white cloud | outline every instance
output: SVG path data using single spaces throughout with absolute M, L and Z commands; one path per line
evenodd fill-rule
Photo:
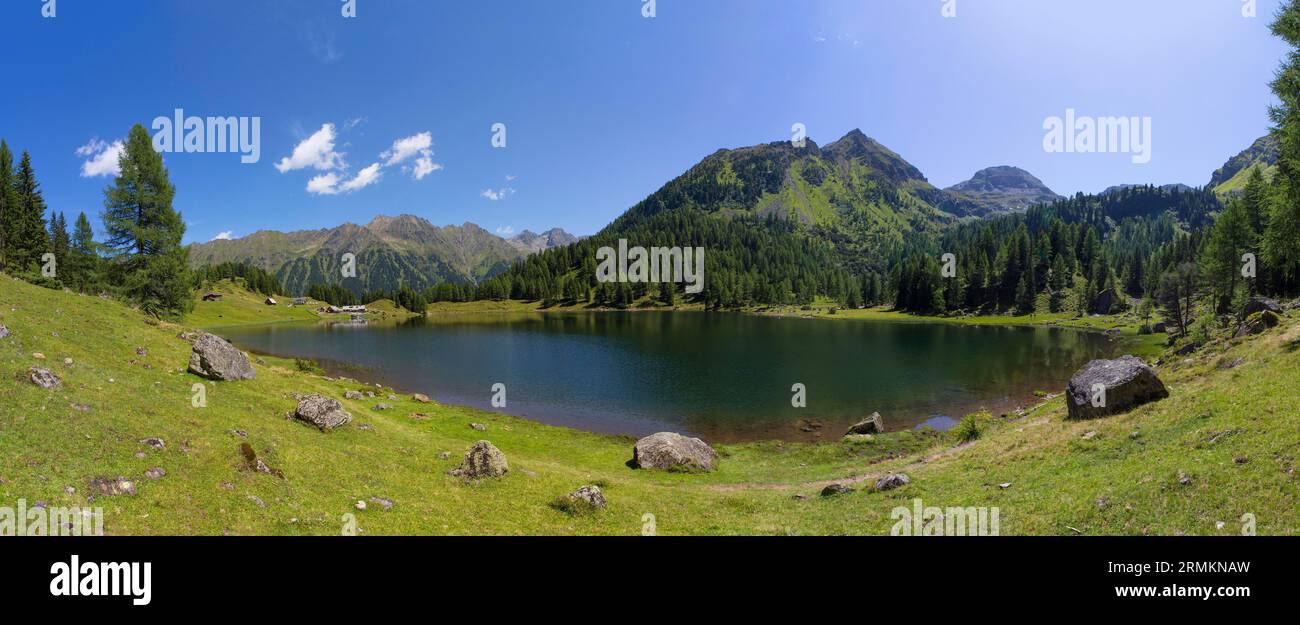
M 381 165 L 377 162 L 363 169 L 353 178 L 341 184 L 338 188 L 343 192 L 352 192 L 378 182 L 382 177 Z
M 78 148 L 75 152 L 77 156 L 89 157 L 83 164 L 81 170 L 81 177 L 116 176 L 120 174 L 119 160 L 124 148 L 124 143 L 121 139 L 110 144 L 95 137 L 85 145 Z
M 433 162 L 432 139 L 430 132 L 423 132 L 418 134 L 396 140 L 390 149 L 381 154 L 380 158 L 385 160 L 385 166 L 393 166 L 406 162 L 412 158 L 416 158 L 414 165 L 403 165 L 402 171 L 411 174 L 416 181 L 421 180 L 431 173 L 443 169 L 443 164 Z
M 508 175 L 507 174 L 506 179 L 507 182 L 511 182 L 517 179 L 517 176 L 513 175 Z
M 511 188 L 503 188 L 496 190 L 490 189 L 484 190 L 481 194 L 481 196 L 492 201 L 499 201 L 515 193 L 515 189 Z
M 213 241 L 220 240 L 229 240 L 234 239 L 233 232 L 228 230 L 229 231 L 223 231 L 214 236 L 211 240 Z
M 335 151 L 336 132 L 333 123 L 326 123 L 315 133 L 297 145 L 291 155 L 280 160 L 275 166 L 281 173 L 302 169 L 310 167 L 319 170 L 343 169 L 347 167 L 343 154 Z
M 337 185 L 339 177 L 335 172 L 325 174 L 314 177 L 308 182 L 306 189 L 308 193 L 318 195 L 334 195 L 338 193 Z
M 434 163 L 431 157 L 423 156 L 416 161 L 411 173 L 416 181 L 421 180 L 426 176 L 434 171 L 443 170 L 443 165 L 438 163 Z
M 331 172 L 312 178 L 308 183 L 306 189 L 308 193 L 316 195 L 335 195 L 354 192 L 378 182 L 382 179 L 382 168 L 379 163 L 375 163 L 359 171 L 357 175 L 350 179 L 344 180 L 335 172 Z
M 503 226 L 496 229 L 496 234 L 504 236 L 509 236 L 514 234 L 513 226 Z
M 416 155 L 429 153 L 432 143 L 431 132 L 424 132 L 412 136 L 396 140 L 390 149 L 381 154 L 379 158 L 386 159 L 386 166 L 396 165 Z

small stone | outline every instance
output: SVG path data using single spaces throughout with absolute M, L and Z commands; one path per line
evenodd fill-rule
M 371 497 L 369 502 L 377 505 L 387 511 L 392 509 L 394 505 L 393 501 L 389 499 L 381 497 Z
M 1221 530 L 1225 528 L 1226 524 L 1225 522 L 1219 521 L 1215 523 L 1216 530 Z
M 476 423 L 470 423 L 469 426 L 471 428 L 478 431 L 487 431 L 487 426 L 482 424 Z
M 135 458 L 140 459 L 144 459 L 146 456 L 145 452 L 141 451 L 135 453 Z
M 1193 484 L 1193 480 L 1191 476 L 1184 472 L 1178 472 L 1178 483 L 1185 486 Z
M 448 460 L 451 456 L 450 452 L 448 452 L 444 451 L 437 454 L 438 458 L 444 460 Z
M 79 412 L 88 413 L 92 410 L 91 406 L 84 404 L 73 403 L 71 406 L 72 409 Z
M 998 485 L 999 488 L 1004 490 L 1010 488 L 1012 484 L 1011 482 L 1006 482 L 1008 483 L 1002 483 Z
M 124 477 L 114 478 L 97 478 L 90 480 L 90 490 L 105 496 L 133 495 L 137 492 L 134 483 Z
M 593 485 L 586 485 L 571 493 L 566 496 L 570 509 L 579 509 L 596 510 L 606 508 L 607 502 L 599 486 Z
M 418 421 L 422 421 L 429 420 L 432 416 L 424 413 L 410 413 L 410 418 Z
M 845 494 L 852 492 L 851 488 L 843 484 L 834 483 L 825 487 L 820 493 L 820 497 L 830 497 Z
M 150 469 L 145 472 L 145 476 L 149 479 L 154 480 L 158 480 L 165 476 L 166 474 L 165 470 L 160 467 L 155 467 Z
M 365 397 L 360 392 L 354 391 L 346 391 L 344 395 L 345 399 L 354 400 L 360 400 Z
M 398 401 L 398 397 L 396 395 L 390 394 L 386 397 L 388 401 Z
M 44 389 L 52 389 L 59 388 L 62 383 L 61 379 L 49 370 L 37 367 L 31 367 L 28 371 L 28 380 L 33 384 Z
M 1105 509 L 1108 505 L 1109 500 L 1106 496 L 1101 496 L 1096 499 L 1096 506 L 1100 509 Z
M 413 400 L 419 403 L 431 403 L 430 398 L 426 395 L 419 393 L 411 395 Z
M 876 483 L 874 488 L 878 491 L 885 491 L 894 489 L 906 485 L 910 483 L 910 478 L 905 474 L 891 474 L 881 478 Z
M 143 357 L 148 355 L 147 349 L 143 347 L 136 347 L 135 350 L 136 355 Z
M 1239 465 L 1248 463 L 1249 460 L 1247 456 L 1239 456 L 1234 458 L 1234 462 Z
M 263 500 L 256 496 L 252 495 L 247 495 L 248 499 L 256 505 L 261 508 L 267 507 L 267 504 Z
M 163 450 L 165 447 L 165 442 L 160 438 L 153 437 L 149 438 L 146 438 L 139 441 L 140 443 L 148 446 L 156 450 Z
M 33 358 L 38 360 L 42 360 L 46 359 L 46 356 L 42 353 L 38 352 L 34 352 L 32 355 Z
M 10 331 L 5 325 L 0 325 L 0 339 L 8 338 L 12 335 Z
M 1081 438 L 1084 440 L 1090 440 L 1094 439 L 1097 435 L 1097 431 L 1088 431 L 1083 434 Z
M 385 403 L 381 403 L 374 406 L 374 410 L 379 411 L 384 411 L 392 409 L 392 405 Z
M 879 413 L 876 412 L 868 417 L 854 424 L 846 431 L 846 435 L 878 434 L 884 432 L 883 419 Z
M 64 358 L 63 363 L 67 366 L 72 366 L 74 363 L 73 359 L 69 358 Z
M 234 484 L 229 482 L 223 482 L 218 485 L 222 490 L 231 491 L 235 490 Z
M 241 429 L 233 429 L 228 431 L 234 435 L 241 438 L 247 438 L 248 434 L 247 432 Z
M 355 509 L 363 511 L 367 509 L 367 505 L 365 501 L 358 500 L 355 505 Z
M 76 489 L 74 487 L 68 486 L 69 487 L 65 487 L 65 493 L 69 495 L 73 495 L 76 493 Z

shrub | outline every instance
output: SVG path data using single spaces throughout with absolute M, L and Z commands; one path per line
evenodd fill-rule
M 952 431 L 952 435 L 957 441 L 962 443 L 969 442 L 979 439 L 983 433 L 980 423 L 980 419 L 978 414 L 969 414 L 962 419 Z

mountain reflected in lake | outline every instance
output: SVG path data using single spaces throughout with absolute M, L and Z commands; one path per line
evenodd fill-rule
M 966 413 L 985 407 L 996 412 L 1033 401 L 1034 390 L 1061 392 L 1073 371 L 1088 360 L 1112 355 L 1113 345 L 1104 335 L 1059 329 L 849 320 L 817 320 L 690 312 L 581 312 L 456 316 L 367 325 L 283 324 L 222 329 L 217 331 L 244 348 L 263 353 L 351 364 L 346 375 L 429 395 L 443 402 L 489 409 L 493 384 L 506 384 L 508 407 L 496 410 L 554 424 L 607 433 L 641 435 L 662 430 L 682 431 L 717 441 L 766 439 L 835 440 L 853 422 L 878 410 L 891 431 L 925 424 L 942 428 Z M 807 408 L 790 405 L 796 383 L 806 386 Z

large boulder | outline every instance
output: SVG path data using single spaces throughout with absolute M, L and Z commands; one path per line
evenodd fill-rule
M 485 440 L 480 440 L 472 446 L 467 453 L 461 466 L 451 471 L 452 475 L 468 479 L 493 478 L 504 476 L 509 470 L 506 456 L 490 442 Z
M 1114 360 L 1094 360 L 1086 365 L 1071 378 L 1066 395 L 1068 419 L 1088 419 L 1122 413 L 1143 404 L 1168 397 L 1169 393 L 1153 369 L 1134 356 L 1127 355 Z M 1094 405 L 1095 385 L 1101 385 L 1105 391 L 1097 397 L 1099 405 Z
M 854 424 L 846 432 L 845 436 L 856 435 L 862 435 L 883 433 L 884 429 L 883 424 L 883 419 L 878 412 L 874 412 L 873 414 L 865 419 Z
M 641 469 L 661 469 L 673 471 L 712 471 L 717 458 L 717 452 L 699 438 L 689 438 L 673 432 L 660 432 L 641 439 L 635 443 L 633 463 Z
M 189 364 L 189 372 L 208 379 L 220 381 L 248 380 L 256 377 L 255 371 L 247 358 L 242 352 L 225 340 L 212 334 L 204 333 L 194 341 Z
M 352 419 L 352 415 L 343 409 L 341 404 L 336 400 L 317 394 L 313 394 L 302 398 L 298 404 L 294 416 L 323 430 L 329 430 L 349 423 Z
M 1255 296 L 1250 298 L 1243 307 L 1239 318 L 1245 319 L 1256 313 L 1267 311 L 1277 315 L 1282 315 L 1284 311 L 1282 307 L 1274 300 L 1262 297 Z
M 1270 310 L 1263 310 L 1251 314 L 1244 319 L 1236 334 L 1237 337 L 1260 334 L 1271 328 L 1275 327 L 1280 323 L 1280 319 L 1279 315 Z

